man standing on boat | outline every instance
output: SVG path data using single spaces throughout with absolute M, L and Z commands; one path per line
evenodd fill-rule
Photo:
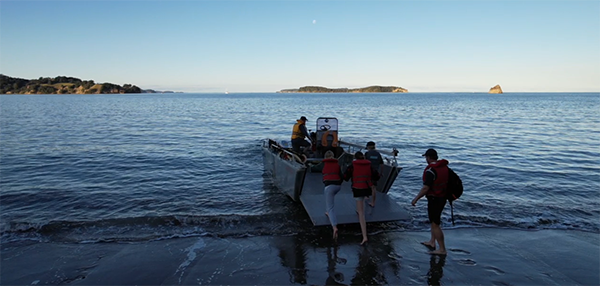
M 434 250 L 429 254 L 446 255 L 447 252 L 445 246 L 444 235 L 441 226 L 441 214 L 446 203 L 446 192 L 449 175 L 448 162 L 446 159 L 438 160 L 438 155 L 436 149 L 429 149 L 421 156 L 424 156 L 428 165 L 425 169 L 422 177 L 423 181 L 423 186 L 417 196 L 412 200 L 411 204 L 415 206 L 418 200 L 424 196 L 427 196 L 428 206 L 428 215 L 431 225 L 431 236 L 430 240 L 422 243 L 424 245 Z M 436 250 L 436 240 L 440 248 Z
M 307 117 L 303 116 L 299 119 L 298 119 L 296 124 L 294 124 L 291 139 L 292 147 L 295 152 L 300 153 L 300 149 L 302 146 L 305 147 L 305 153 L 307 153 L 306 147 L 310 147 L 312 144 L 304 138 L 311 138 L 306 128 Z

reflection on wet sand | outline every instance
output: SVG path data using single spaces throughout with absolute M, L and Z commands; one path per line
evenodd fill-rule
M 298 235 L 293 237 L 280 237 L 276 239 L 276 246 L 279 250 L 278 256 L 281 260 L 281 264 L 289 269 L 290 281 L 292 283 L 306 284 L 307 280 L 306 257 L 306 252 L 299 240 Z
M 373 236 L 367 246 L 360 246 L 356 239 L 355 235 L 334 242 L 327 238 L 327 234 L 303 234 L 294 236 L 274 238 L 274 245 L 278 250 L 281 265 L 287 268 L 291 283 L 304 284 L 316 277 L 308 277 L 309 274 L 318 275 L 316 270 L 323 269 L 322 265 L 314 265 L 316 261 L 326 261 L 310 256 L 310 263 L 307 262 L 307 253 L 323 253 L 326 259 L 327 276 L 325 278 L 325 285 L 370 284 L 387 284 L 389 279 L 385 275 L 391 275 L 395 276 L 394 282 L 399 279 L 401 256 L 397 255 L 390 242 L 385 234 Z
M 339 245 L 336 244 L 327 248 L 327 258 L 328 266 L 327 268 L 328 276 L 325 282 L 325 285 L 343 285 L 344 277 L 344 273 L 336 271 L 337 264 L 344 265 L 347 263 L 347 259 L 338 257 L 338 253 Z
M 427 279 L 428 285 L 440 285 L 440 281 L 443 276 L 443 268 L 445 264 L 446 258 L 446 256 L 431 255 L 430 262 L 430 268 L 427 274 Z

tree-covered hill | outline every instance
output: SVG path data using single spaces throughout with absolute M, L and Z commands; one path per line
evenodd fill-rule
M 139 87 L 129 84 L 125 84 L 122 86 L 110 83 L 104 83 L 98 84 L 91 80 L 82 80 L 74 77 L 58 76 L 54 78 L 46 77 L 31 80 L 19 78 L 15 78 L 0 74 L 0 94 L 98 94 L 139 93 L 143 92 Z

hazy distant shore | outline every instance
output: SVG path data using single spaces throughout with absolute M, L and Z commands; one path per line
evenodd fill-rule
M 318 86 L 306 86 L 296 89 L 284 89 L 277 92 L 280 93 L 376 93 L 380 92 L 401 93 L 405 93 L 409 91 L 405 88 L 394 86 L 371 86 L 367 87 L 350 89 L 351 88 L 330 88 Z

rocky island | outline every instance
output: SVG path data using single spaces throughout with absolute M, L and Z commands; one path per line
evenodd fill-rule
M 305 86 L 298 89 L 284 89 L 277 92 L 280 93 L 377 93 L 382 92 L 401 93 L 405 93 L 409 91 L 401 87 L 391 86 L 370 86 L 368 87 L 351 89 L 347 88 L 335 88 L 335 89 L 318 86 Z
M 500 86 L 501 85 L 497 85 L 493 87 L 489 90 L 490 95 L 491 94 L 502 94 L 503 92 Z
M 110 83 L 96 83 L 92 80 L 83 80 L 73 77 L 59 76 L 54 78 L 46 77 L 31 80 L 19 78 L 15 78 L 0 74 L 0 94 L 111 94 L 140 93 L 144 92 L 139 87 L 129 84 L 125 84 L 122 86 Z

